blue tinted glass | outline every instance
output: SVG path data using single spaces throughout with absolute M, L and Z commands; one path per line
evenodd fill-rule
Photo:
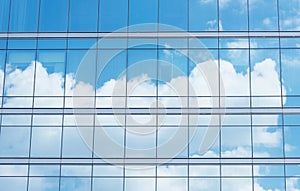
M 282 49 L 281 52 L 281 62 L 282 74 L 282 78 L 283 84 L 286 89 L 286 94 L 289 95 L 300 95 L 300 90 L 299 81 L 295 79 L 299 79 L 300 63 L 300 49 Z
M 0 3 L 0 32 L 7 32 L 8 28 L 8 23 L 9 7 L 9 0 L 1 0 Z
M 189 29 L 190 31 L 211 30 L 218 30 L 217 8 L 217 0 L 209 0 L 211 1 L 203 0 L 190 0 L 189 5 Z
M 147 1 L 135 0 L 131 0 L 130 3 L 130 14 L 129 19 L 130 25 L 136 24 L 149 23 L 157 23 L 158 13 L 158 1 L 156 0 Z
M 300 5 L 299 0 L 294 0 L 288 1 L 284 0 L 280 0 L 278 1 L 279 5 L 280 30 L 288 31 L 295 30 L 299 31 L 300 24 L 299 21 L 299 15 Z
M 41 49 L 65 49 L 66 47 L 66 39 L 39 39 L 38 42 L 38 48 Z
M 68 42 L 68 48 L 73 49 L 85 49 L 96 48 L 95 43 L 96 43 L 96 39 L 69 39 Z
M 40 31 L 43 32 L 53 31 L 58 32 L 63 32 L 67 30 L 68 14 L 68 0 L 41 0 L 40 15 L 40 25 L 39 23 Z
M 187 5 L 187 1 L 185 0 L 160 0 L 159 5 L 160 9 L 159 14 L 160 18 L 159 19 L 160 24 L 166 24 L 175 26 L 185 30 L 187 29 L 187 14 L 188 16 L 187 9 L 188 11 Z
M 35 49 L 36 47 L 36 40 L 34 39 L 27 39 L 23 40 L 17 39 L 11 39 L 13 40 L 8 40 L 8 49 Z
M 250 20 L 250 30 L 256 30 L 260 31 L 265 30 L 277 30 L 278 28 L 277 6 L 277 0 L 262 1 L 250 0 L 249 6 L 250 14 L 249 12 Z
M 93 32 L 97 31 L 98 11 L 98 0 L 84 0 L 86 1 L 78 0 L 70 0 L 70 16 L 69 27 L 69 31 L 74 32 Z
M 21 0 L 23 1 L 16 0 L 12 0 L 11 4 L 10 23 L 10 31 L 13 32 L 36 32 L 37 30 L 38 14 L 39 0 Z
M 5 49 L 6 47 L 7 40 L 5 39 L 0 39 L 0 49 Z
M 101 87 L 104 83 L 109 81 L 113 79 L 117 79 L 126 73 L 126 53 L 125 51 L 107 50 L 99 50 L 98 55 L 98 61 L 97 68 L 98 72 L 102 71 L 99 75 L 97 81 L 97 88 Z M 113 57 L 110 59 L 108 58 Z
M 248 23 L 247 4 L 247 0 L 233 1 L 223 1 L 219 0 L 219 7 L 220 11 L 219 16 L 219 29 L 220 31 L 224 30 L 229 31 L 240 31 L 247 30 L 248 28 Z
M 108 1 L 100 1 L 100 27 L 99 31 L 114 31 L 127 26 L 128 8 L 128 1 L 126 0 L 110 0 Z

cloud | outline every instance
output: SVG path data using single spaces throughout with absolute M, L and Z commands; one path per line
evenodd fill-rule
M 214 0 L 199 0 L 200 3 L 204 4 L 208 4 L 216 1 Z
M 206 23 L 208 27 L 208 30 L 216 30 L 223 31 L 223 27 L 222 22 L 220 19 L 219 22 L 216 20 L 209 20 L 211 21 L 207 21 L 207 23 Z M 219 24 L 219 28 L 218 26 Z
M 266 18 L 263 20 L 263 24 L 267 26 L 270 26 L 272 21 L 271 20 L 270 18 Z

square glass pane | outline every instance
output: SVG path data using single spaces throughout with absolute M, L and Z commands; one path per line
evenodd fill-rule
M 155 191 L 155 179 L 153 178 L 128 178 L 126 179 L 125 180 L 125 191 L 138 190 L 142 190 L 146 188 L 147 188 L 147 191 Z
M 277 0 L 260 1 L 250 0 L 249 1 L 249 8 L 250 12 L 249 14 L 250 26 L 250 30 L 255 31 L 265 31 L 265 30 L 269 31 L 273 31 L 278 30 L 278 23 L 277 4 Z
M 149 127 L 146 129 L 146 127 L 140 126 L 135 128 L 131 127 L 126 127 L 126 157 L 141 158 L 155 158 L 156 154 L 156 148 L 155 150 L 156 144 L 156 138 L 155 127 Z M 141 130 L 140 128 L 144 128 L 145 130 Z
M 5 95 L 11 96 L 15 95 L 20 96 L 24 95 L 25 96 L 32 96 L 33 94 L 33 84 L 35 68 L 35 51 L 31 50 L 10 50 L 12 51 L 8 51 L 8 58 L 5 71 L 6 71 L 5 84 Z
M 30 165 L 30 176 L 59 176 L 60 172 L 60 166 L 58 165 Z
M 123 158 L 124 156 L 124 141 L 125 127 L 96 127 L 94 131 L 94 153 L 97 157 L 106 158 Z M 111 167 L 109 168 L 102 168 L 105 170 L 102 175 L 119 172 L 119 169 L 116 169 Z M 102 174 L 99 170 L 99 169 L 103 169 L 99 167 L 98 169 L 98 174 Z M 112 172 L 109 171 L 111 168 Z M 119 166 L 115 166 L 116 168 Z M 121 167 L 120 170 L 122 170 Z
M 0 181 L 1 189 L 12 191 L 26 191 L 27 189 L 27 177 L 0 177 Z
M 157 79 L 157 54 L 156 50 L 152 50 L 147 49 L 143 50 L 129 50 L 128 53 L 128 60 L 127 83 L 127 91 L 128 95 L 133 96 L 155 96 L 157 91 L 157 85 L 156 87 Z
M 40 38 L 38 41 L 38 49 L 66 49 L 67 41 L 66 39 L 62 38 L 57 39 L 55 38 L 47 39 L 49 38 Z
M 126 90 L 126 51 L 108 50 L 99 50 L 98 53 L 97 67 L 96 86 L 96 95 L 99 96 L 125 96 Z
M 159 3 L 159 23 L 161 24 L 165 24 L 169 25 L 174 26 L 182 30 L 187 30 L 188 22 L 188 14 L 187 9 L 188 11 L 188 5 L 187 1 L 183 0 L 160 0 Z M 167 29 L 161 28 L 159 29 L 161 30 L 165 30 Z M 171 29 L 174 30 L 178 30 L 176 29 Z
M 254 172 L 254 176 L 284 176 L 284 165 L 278 165 L 274 164 L 276 165 L 255 165 L 254 168 L 255 169 Z
M 280 126 L 276 127 L 276 126 L 271 127 L 267 126 L 254 126 L 252 127 L 253 139 L 253 156 L 256 157 L 262 157 L 268 155 L 268 157 L 282 157 L 283 155 L 283 146 L 282 127 Z
M 93 178 L 93 186 L 92 191 L 123 191 L 123 178 Z
M 221 129 L 221 136 L 222 153 L 222 157 L 250 157 L 252 156 L 251 149 L 251 128 L 246 126 L 244 127 L 225 127 Z M 239 135 L 238 137 L 235 135 Z
M 62 165 L 61 170 L 61 176 L 91 176 L 91 166 L 89 165 L 81 165 L 83 166 L 75 165 Z
M 280 72 L 279 53 L 278 49 L 264 49 L 256 50 L 250 49 L 251 71 L 251 91 L 253 96 L 280 96 L 281 94 Z M 277 102 L 281 100 L 274 100 L 270 99 L 267 103 L 262 104 L 272 104 L 270 105 L 281 104 Z M 258 104 L 255 105 L 258 106 Z
M 35 95 L 38 96 L 62 96 L 64 93 L 64 78 L 65 74 L 66 56 L 66 52 L 64 51 L 52 50 L 42 50 L 38 51 L 38 56 L 37 58 L 39 62 L 38 61 L 36 66 L 35 85 Z
M 23 1 L 15 0 L 11 0 L 10 22 L 9 27 L 10 25 L 10 32 L 36 32 L 37 30 L 38 22 L 38 18 L 39 0 L 21 0 Z
M 67 30 L 68 16 L 68 11 L 69 1 L 67 0 L 41 0 L 40 11 L 40 16 L 39 31 L 42 32 L 64 32 Z
M 241 176 L 245 177 L 246 176 L 251 177 L 252 175 L 252 166 L 248 165 L 249 166 L 243 165 L 222 165 L 221 170 L 222 176 Z
M 109 1 L 100 1 L 100 10 L 99 31 L 107 32 L 111 32 L 122 28 L 127 26 L 128 14 L 128 1 L 126 0 L 111 0 Z
M 85 178 L 67 177 L 62 177 L 60 180 L 60 191 L 72 191 L 76 190 L 81 191 L 87 191 L 91 189 L 91 178 Z
M 226 96 L 248 96 L 250 95 L 249 70 L 249 50 L 235 49 L 231 49 L 229 50 L 220 50 L 220 67 L 222 80 L 225 87 L 224 87 L 226 92 Z
M 231 1 L 219 0 L 219 22 L 218 26 L 220 31 L 247 31 L 248 29 L 248 21 L 247 0 L 242 0 L 237 2 L 235 1 Z
M 189 30 L 192 31 L 217 31 L 218 29 L 218 23 L 217 4 L 218 0 L 208 0 L 210 1 L 204 0 L 190 0 L 189 3 Z
M 29 178 L 28 191 L 44 190 L 59 191 L 59 178 L 55 177 L 46 177 L 48 178 L 42 177 L 31 177 Z
M 157 183 L 157 191 L 164 191 L 168 189 L 173 190 L 179 189 L 181 191 L 187 191 L 188 189 L 188 183 L 187 178 L 158 178 Z
M 241 190 L 250 191 L 254 185 L 252 185 L 252 179 L 250 178 L 222 178 L 221 181 L 221 185 L 222 191 L 231 191 L 237 189 L 237 188 Z
M 0 177 L 3 176 L 27 176 L 28 172 L 28 166 L 26 165 L 0 165 Z
M 63 147 L 62 156 L 67 158 L 78 157 L 87 158 L 91 158 L 92 154 L 92 152 L 80 135 L 78 129 L 75 127 L 64 127 L 63 130 Z M 87 133 L 89 137 L 89 140 L 93 141 L 92 136 L 93 138 L 92 132 L 93 132 L 92 128 L 86 127 L 83 128 L 87 128 L 89 133 Z M 89 145 L 92 145 L 92 143 L 89 143 Z
M 141 24 L 148 23 L 157 23 L 158 21 L 158 0 L 145 1 L 135 0 L 131 0 L 130 2 L 130 6 L 129 25 Z M 152 28 L 154 29 L 149 28 L 145 28 L 145 30 L 159 30 L 156 28 Z M 137 27 L 141 30 L 143 30 L 143 27 Z
M 72 32 L 95 32 L 97 31 L 98 15 L 98 0 L 88 0 L 84 1 L 80 0 L 70 0 L 70 12 L 69 16 L 70 20 L 69 21 L 69 31 Z
M 123 174 L 123 168 L 119 166 L 111 165 L 94 165 L 93 168 L 93 175 L 96 176 L 104 176 L 102 177 L 109 176 L 122 176 Z
M 188 128 L 186 127 L 159 127 L 158 131 L 157 156 L 160 158 L 175 158 L 173 157 L 180 158 L 185 158 L 188 156 L 187 149 L 189 141 L 188 140 Z
M 283 85 L 286 91 L 286 95 L 300 95 L 300 88 L 298 83 L 297 82 L 298 76 L 299 78 L 300 64 L 300 49 L 284 49 L 282 50 L 281 51 L 281 59 L 282 77 Z
M 277 1 L 279 2 L 280 28 L 281 31 L 291 31 L 295 30 L 299 31 L 300 24 L 298 19 L 299 17 L 299 15 L 300 5 L 298 1 L 290 1 L 281 0 Z
M 189 190 L 192 191 L 206 191 L 210 190 L 219 191 L 220 189 L 220 178 L 190 178 L 189 181 Z
M 28 157 L 29 153 L 30 135 L 30 128 L 22 127 L 3 127 L 1 128 L 0 151 L 0 156 L 7 157 Z
M 220 174 L 220 165 L 190 165 L 189 168 L 189 172 L 190 172 L 189 176 L 191 177 L 192 176 L 196 177 L 199 176 L 208 177 L 219 176 Z
M 39 127 L 36 127 L 32 128 L 31 149 L 31 156 L 34 157 L 59 157 L 61 152 L 61 128 L 55 127 L 43 127 L 37 128 Z
M 36 40 L 34 39 L 12 39 L 8 40 L 8 49 L 36 49 Z
M 220 154 L 220 135 L 219 135 L 213 138 L 215 139 L 210 143 L 212 144 L 203 154 L 203 151 L 200 151 L 200 146 L 202 145 L 203 141 L 204 140 L 209 129 L 212 131 L 210 132 L 216 132 L 220 131 L 219 127 L 215 126 L 209 126 L 208 128 L 206 124 L 205 126 L 195 127 L 195 132 L 192 132 L 190 129 L 189 136 L 191 141 L 189 143 L 189 156 L 192 158 L 219 158 Z M 191 116 L 190 119 L 191 121 Z
M 286 126 L 284 127 L 285 149 L 285 156 L 288 157 L 299 157 L 300 155 L 300 141 L 298 137 L 300 130 L 299 126 Z
M 2 0 L 1 2 L 0 0 L 0 5 L 1 9 L 0 14 L 0 22 L 1 20 L 0 28 L 0 32 L 8 32 L 9 11 L 10 1 L 11 0 Z
M 75 88 L 78 88 L 75 95 L 78 96 L 92 96 L 94 95 L 95 87 L 93 86 L 95 83 L 97 56 L 96 50 L 69 50 L 67 56 L 68 60 L 66 70 L 66 80 L 65 95 L 70 96 L 72 96 Z M 80 76 L 77 72 L 81 65 L 81 69 Z
M 254 186 L 254 191 L 259 191 L 263 189 L 266 190 L 285 190 L 285 183 L 284 178 L 275 178 L 271 177 L 273 178 L 258 178 L 254 179 L 254 182 L 260 186 Z

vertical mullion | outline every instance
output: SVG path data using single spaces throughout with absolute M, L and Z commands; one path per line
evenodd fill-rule
M 126 147 L 127 135 L 126 137 L 127 129 L 126 131 L 127 125 L 127 118 L 128 112 L 127 114 L 128 102 L 128 62 L 129 60 L 128 55 L 129 53 L 128 48 L 129 43 L 128 34 L 129 23 L 130 15 L 130 0 L 127 0 L 127 26 L 126 33 L 127 31 L 126 44 L 126 58 L 125 77 L 125 98 L 125 106 L 124 127 L 124 133 L 123 148 L 124 146 L 123 153 L 123 191 L 127 190 L 126 189 L 126 176 L 125 178 L 126 172 Z
M 3 66 L 3 71 L 4 73 L 2 81 L 3 82 L 2 97 L 1 103 L 2 102 L 1 106 L 3 109 L 5 94 L 5 88 L 6 74 L 7 76 L 6 71 L 6 67 L 8 60 L 8 44 L 9 38 L 7 34 L 6 40 L 6 44 L 5 57 L 5 62 Z M 7 32 L 8 33 L 10 24 L 10 20 L 11 4 L 12 4 L 11 1 L 13 0 L 10 0 L 9 3 L 8 19 Z M 2 114 L 0 117 L 0 137 L 2 133 Z
M 65 62 L 65 74 L 64 79 L 65 77 L 64 84 L 64 91 L 63 104 L 64 109 L 66 105 L 66 83 L 67 77 L 66 79 L 67 73 L 68 57 L 69 50 L 68 36 L 66 39 L 66 48 L 65 57 L 66 55 Z M 63 157 L 63 149 L 64 131 L 65 128 L 64 124 L 64 120 L 65 112 L 63 108 L 62 124 L 61 139 L 60 157 L 61 160 Z M 68 13 L 67 30 L 67 35 L 69 31 L 70 13 L 70 0 L 66 0 L 68 1 Z M 59 191 L 61 190 L 61 185 L 62 181 L 61 179 L 62 169 L 62 165 L 60 162 L 59 167 Z
M 218 68 L 217 66 L 218 72 L 218 83 L 219 93 L 218 91 L 219 99 L 219 108 L 220 106 L 220 36 L 219 38 L 220 30 L 220 0 L 217 0 L 217 9 L 218 27 L 217 25 L 218 33 L 218 52 Z M 222 137 L 222 128 L 220 129 L 219 138 L 219 174 L 219 185 L 220 191 L 222 191 L 222 166 L 221 162 L 222 152 L 222 143 L 221 145 Z M 219 125 L 221 125 L 220 116 L 219 118 Z
M 33 76 L 33 80 L 32 89 L 33 87 L 32 98 L 31 119 L 30 134 L 29 151 L 29 159 L 27 160 L 30 160 L 31 156 L 32 143 L 32 139 L 33 123 L 33 119 L 34 115 L 33 112 L 35 100 L 34 95 L 35 97 L 35 91 L 36 73 L 37 56 L 38 42 L 38 38 L 35 38 L 36 42 L 35 46 L 35 54 L 34 65 Z M 39 5 L 38 6 L 38 11 L 37 32 L 39 28 L 40 14 L 40 9 L 41 1 L 43 0 L 38 0 Z M 30 177 L 29 179 L 30 172 L 30 168 L 31 164 L 29 163 L 28 167 L 27 186 L 27 191 L 29 191 L 29 185 Z
M 279 54 L 279 59 L 280 73 L 279 78 L 280 76 L 280 87 L 281 105 L 281 106 L 282 111 L 284 107 L 283 106 L 284 103 L 283 98 L 283 93 L 282 86 L 283 82 L 282 71 L 282 60 L 281 53 L 282 55 L 281 46 L 281 36 L 280 34 L 278 38 L 279 42 L 279 48 L 278 46 Z M 282 125 L 281 123 L 282 137 L 282 155 L 284 159 L 286 158 L 285 151 L 285 132 L 284 113 L 281 114 Z M 279 35 L 280 33 L 280 4 L 280 0 L 278 0 L 276 1 L 277 5 L 277 24 Z M 284 162 L 283 166 L 284 170 L 284 190 L 287 190 L 286 177 L 286 165 Z
M 248 59 L 249 75 L 249 79 L 248 77 L 249 83 L 249 95 L 250 95 L 249 99 L 250 109 L 252 108 L 252 86 L 251 69 L 251 57 L 250 48 L 251 48 L 250 44 L 251 42 L 249 34 L 250 32 L 250 5 L 249 1 L 251 1 L 252 0 L 247 0 L 247 21 L 248 43 Z M 251 172 L 252 176 L 251 179 L 252 187 L 252 191 L 254 191 L 254 182 L 255 184 L 254 177 L 254 168 L 253 164 L 254 152 L 254 144 L 253 139 L 254 141 L 253 134 L 253 118 L 252 114 L 248 113 L 250 114 L 250 129 L 251 147 Z

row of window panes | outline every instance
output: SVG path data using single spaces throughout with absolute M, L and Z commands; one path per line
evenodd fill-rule
M 85 31 L 89 32 L 102 31 L 106 32 L 115 30 L 130 25 L 148 23 L 159 23 L 171 25 L 187 30 L 193 31 L 216 30 L 247 31 L 249 26 L 249 30 L 268 31 L 278 30 L 278 25 L 283 30 L 297 30 L 299 26 L 297 22 L 291 20 L 298 17 L 299 5 L 297 1 L 273 0 L 268 1 L 242 0 L 238 2 L 212 0 L 210 1 L 188 0 L 159 0 L 149 1 L 131 0 L 130 3 L 126 0 L 109 0 L 104 1 L 94 0 L 89 0 L 86 2 L 79 0 L 21 0 L 2 0 L 0 5 L 3 9 L 0 15 L 0 31 L 5 32 L 9 29 L 10 32 L 32 32 L 36 31 L 47 32 L 62 32 L 69 31 L 74 32 Z M 158 30 L 155 26 L 147 30 Z M 276 9 L 279 8 L 279 15 Z M 141 30 L 146 29 L 143 26 Z
M 83 49 L 96 48 L 96 44 L 99 49 L 128 48 L 156 48 L 157 44 L 161 49 L 163 45 L 168 44 L 172 48 L 176 49 L 185 48 L 226 48 L 233 49 L 262 48 L 279 48 L 279 38 L 250 38 L 250 40 L 247 38 L 220 38 L 218 47 L 218 38 L 190 38 L 188 43 L 186 38 L 127 38 L 111 38 L 107 37 L 98 39 L 92 38 L 69 38 L 68 41 L 64 38 L 56 39 L 57 38 L 45 39 L 39 39 L 38 42 L 34 39 L 12 39 L 8 40 L 8 49 L 36 49 L 36 45 L 40 49 L 66 49 L 67 46 L 70 49 Z M 280 48 L 299 48 L 300 40 L 299 38 L 280 38 Z M 6 49 L 6 39 L 0 39 L 0 49 Z M 136 46 L 138 45 L 144 45 L 142 46 Z

